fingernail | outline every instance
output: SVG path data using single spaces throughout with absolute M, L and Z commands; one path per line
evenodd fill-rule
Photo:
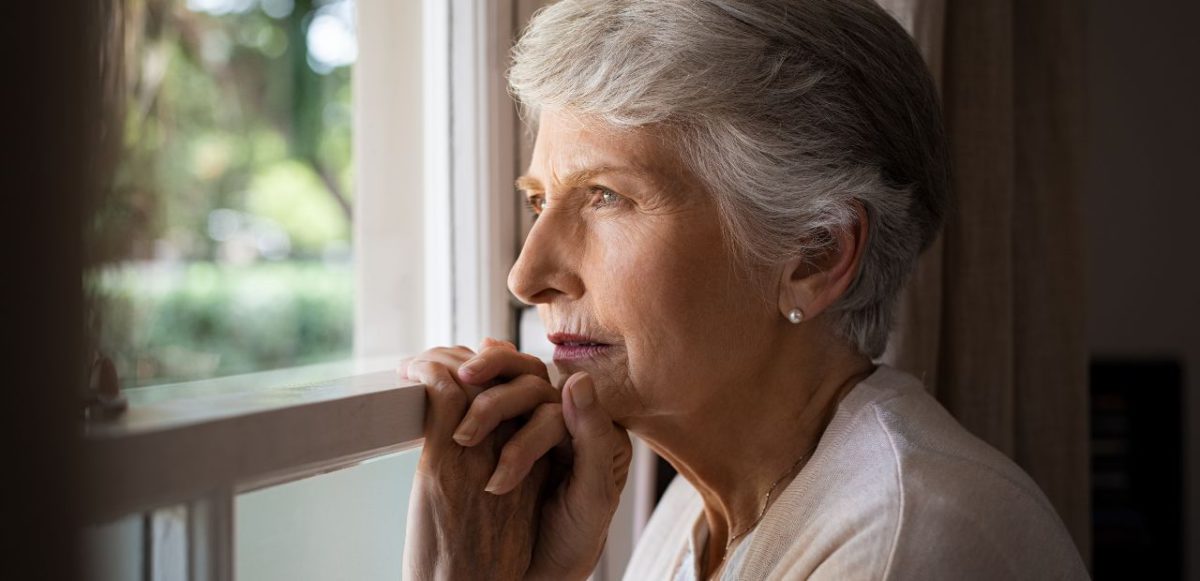
M 452 436 L 454 440 L 461 444 L 464 444 L 473 438 L 478 428 L 476 421 L 474 419 L 468 418 L 463 422 Z
M 472 375 L 478 373 L 483 366 L 483 362 L 478 359 L 471 359 L 460 367 L 460 373 L 464 373 Z
M 485 488 L 485 491 L 493 494 L 497 494 L 497 492 L 509 477 L 510 471 L 508 467 L 504 465 L 499 465 L 490 479 Z
M 594 393 L 590 377 L 582 377 L 574 382 L 571 387 L 571 394 L 572 400 L 576 407 L 580 409 L 586 409 L 591 406 L 594 400 Z

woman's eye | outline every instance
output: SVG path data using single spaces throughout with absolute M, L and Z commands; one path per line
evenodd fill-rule
M 540 195 L 533 195 L 525 198 L 526 205 L 534 216 L 540 215 L 546 206 L 544 196 Z
M 596 196 L 595 206 L 601 207 L 608 206 L 612 206 L 618 204 L 623 201 L 622 196 L 606 188 L 598 187 L 594 189 Z

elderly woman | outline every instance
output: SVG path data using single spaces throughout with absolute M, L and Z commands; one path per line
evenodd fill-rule
M 655 512 L 626 572 L 627 579 L 876 579 L 1087 578 L 1079 554 L 1047 499 L 1020 467 L 964 430 L 911 376 L 875 362 L 886 346 L 896 298 L 922 249 L 935 237 L 948 201 L 947 155 L 938 98 L 920 55 L 902 28 L 870 0 L 563 0 L 538 13 L 517 46 L 509 82 L 538 131 L 531 165 L 518 184 L 537 218 L 508 281 L 514 295 L 539 309 L 563 384 L 556 388 L 544 363 L 504 343 L 489 340 L 477 353 L 463 347 L 434 349 L 405 362 L 400 372 L 429 386 L 426 439 L 412 501 L 405 566 L 413 577 L 583 579 L 596 566 L 627 472 L 632 431 L 679 471 Z

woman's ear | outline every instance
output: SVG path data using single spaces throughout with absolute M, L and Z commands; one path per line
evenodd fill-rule
M 813 257 L 793 259 L 784 264 L 781 280 L 778 308 L 782 315 L 793 322 L 816 317 L 836 302 L 849 288 L 857 275 L 869 232 L 868 214 L 862 204 L 856 201 L 854 205 L 856 221 L 831 233 L 832 242 L 827 250 Z M 799 308 L 798 318 L 794 311 Z

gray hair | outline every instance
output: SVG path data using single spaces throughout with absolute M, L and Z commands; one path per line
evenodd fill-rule
M 528 120 L 545 108 L 560 108 L 597 117 L 618 127 L 639 128 L 653 125 L 668 132 L 688 168 L 704 182 L 721 211 L 723 226 L 739 256 L 765 265 L 815 256 L 837 243 L 834 234 L 857 223 L 856 204 L 861 204 L 868 216 L 869 233 L 855 282 L 831 309 L 837 332 L 869 357 L 878 357 L 886 346 L 896 300 L 920 253 L 935 238 L 948 202 L 948 160 L 937 92 L 918 50 L 900 25 L 871 0 L 563 0 L 539 11 L 516 46 L 508 81 Z

